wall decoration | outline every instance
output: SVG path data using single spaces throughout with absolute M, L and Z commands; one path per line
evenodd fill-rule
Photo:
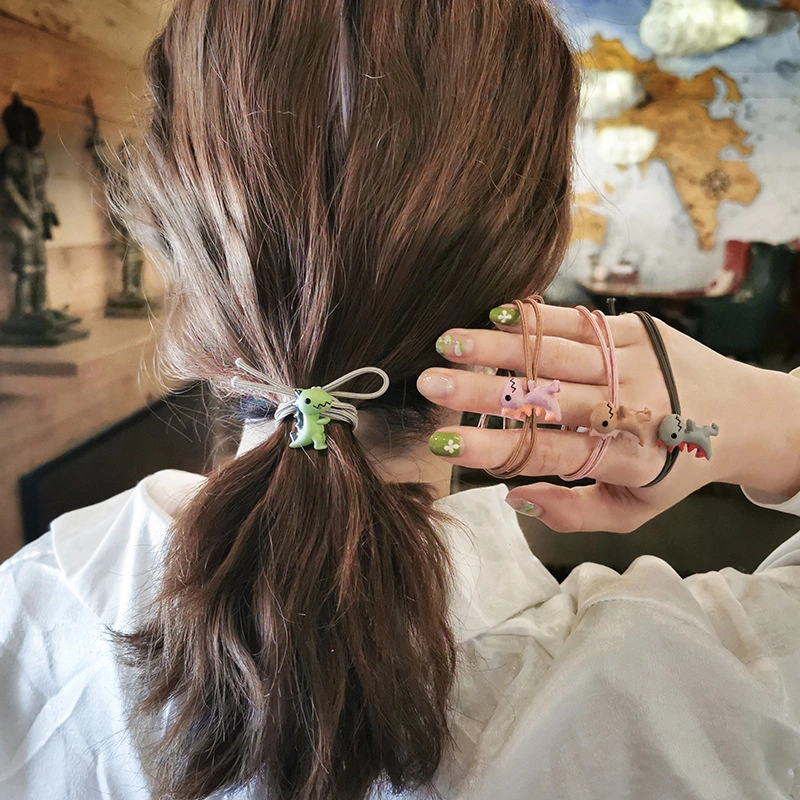
M 576 281 L 587 279 L 595 266 L 607 272 L 626 259 L 639 265 L 641 283 L 653 289 L 671 291 L 698 290 L 714 278 L 725 262 L 726 241 L 788 242 L 800 237 L 800 36 L 800 0 L 741 0 L 752 11 L 781 6 L 786 13 L 773 18 L 788 26 L 710 53 L 683 57 L 657 57 L 639 38 L 640 23 L 652 6 L 651 0 L 553 0 L 582 60 L 587 79 L 584 108 L 591 103 L 591 91 L 609 98 L 604 107 L 609 112 L 628 105 L 616 115 L 584 114 L 577 133 L 573 243 L 549 296 L 567 301 L 584 299 L 575 288 Z M 636 132 L 639 147 L 618 148 L 633 126 L 654 132 L 657 142 L 648 155 L 643 131 Z M 639 83 L 645 95 L 631 106 L 635 92 L 624 93 L 620 87 L 634 87 Z M 597 79 L 602 73 L 632 77 Z
M 650 9 L 641 21 L 640 32 L 642 41 L 658 56 L 686 56 L 712 52 L 730 46 L 743 39 L 752 39 L 766 35 L 782 24 L 789 14 L 773 9 L 761 9 L 745 8 L 736 0 L 653 0 Z
M 643 81 L 648 96 L 642 104 L 617 116 L 596 123 L 597 152 L 604 161 L 622 166 L 639 165 L 645 171 L 652 160 L 658 159 L 669 169 L 674 185 L 694 227 L 701 250 L 710 250 L 714 247 L 718 207 L 723 200 L 751 204 L 761 190 L 758 180 L 741 157 L 752 153 L 752 146 L 745 144 L 746 133 L 731 118 L 715 119 L 708 110 L 721 88 L 727 101 L 737 103 L 742 99 L 737 83 L 730 76 L 715 68 L 704 71 L 692 79 L 684 80 L 661 69 L 654 60 L 641 60 L 630 54 L 619 40 L 606 40 L 598 35 L 584 57 L 587 66 L 603 68 L 625 62 L 629 71 Z M 720 153 L 727 148 L 738 154 L 738 158 L 723 158 Z
M 0 240 L 10 247 L 10 263 L 15 282 L 12 308 L 8 319 L 0 323 L 0 345 L 25 346 L 52 346 L 88 336 L 88 332 L 74 327 L 82 320 L 63 311 L 49 308 L 47 294 L 47 260 L 45 242 L 53 238 L 52 229 L 60 224 L 55 209 L 47 198 L 46 185 L 48 174 L 47 163 L 40 147 L 44 135 L 36 111 L 23 103 L 17 93 L 2 115 L 2 122 L 10 141 L 0 154 Z
M 641 81 L 630 71 L 621 69 L 601 70 L 590 69 L 585 71 L 582 89 L 581 117 L 585 122 L 613 118 L 639 104 L 645 98 L 645 92 Z
M 143 288 L 144 253 L 131 234 L 125 220 L 110 209 L 109 214 L 110 228 L 114 252 L 122 262 L 122 288 L 120 292 L 109 297 L 105 309 L 105 315 L 109 317 L 148 317 L 150 310 L 155 310 L 154 304 L 149 303 Z M 130 142 L 124 138 L 115 154 L 111 154 L 99 128 L 99 119 L 96 115 L 92 98 L 88 97 L 86 102 L 91 121 L 87 146 L 91 151 L 104 188 L 114 182 L 117 191 L 124 194 L 127 188 L 127 172 L 130 167 Z
M 598 151 L 601 157 L 608 163 L 623 166 L 642 164 L 648 161 L 652 155 L 658 142 L 658 133 L 650 128 L 640 125 L 617 125 L 604 128 L 599 132 L 597 141 Z

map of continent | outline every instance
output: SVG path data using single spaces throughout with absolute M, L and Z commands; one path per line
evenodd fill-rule
M 718 207 L 724 201 L 751 205 L 761 190 L 760 183 L 745 161 L 722 159 L 719 154 L 726 148 L 732 148 L 743 157 L 752 154 L 752 147 L 744 144 L 747 133 L 731 118 L 716 119 L 709 114 L 709 106 L 717 96 L 717 83 L 725 87 L 727 102 L 740 103 L 742 99 L 738 86 L 731 77 L 716 67 L 708 69 L 695 77 L 685 79 L 661 70 L 654 59 L 642 61 L 630 54 L 620 40 L 608 40 L 596 35 L 591 48 L 583 56 L 583 67 L 596 70 L 625 70 L 634 74 L 644 85 L 645 97 L 640 104 L 611 119 L 596 122 L 597 133 L 609 127 L 641 126 L 657 133 L 657 145 L 642 166 L 643 171 L 655 158 L 664 163 L 670 172 L 677 192 L 697 234 L 700 250 L 713 250 L 716 235 Z M 600 232 L 584 199 L 578 203 L 575 238 L 590 238 L 596 241 Z

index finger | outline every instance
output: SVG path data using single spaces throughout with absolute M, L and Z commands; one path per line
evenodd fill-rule
M 577 342 L 591 344 L 598 344 L 597 336 L 590 322 L 576 308 L 548 305 L 543 303 L 538 305 L 541 312 L 543 335 L 568 339 Z M 618 316 L 607 316 L 615 347 L 622 347 L 639 342 L 645 333 L 639 320 L 634 314 L 625 314 Z M 490 311 L 490 319 L 499 329 L 510 332 L 520 333 L 519 313 L 514 305 L 505 304 Z M 530 334 L 536 333 L 536 318 L 534 310 L 527 304 L 523 304 Z

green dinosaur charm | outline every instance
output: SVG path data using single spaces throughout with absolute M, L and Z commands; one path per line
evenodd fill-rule
M 334 398 L 329 394 L 320 388 L 301 390 L 295 389 L 296 398 L 295 405 L 303 422 L 298 428 L 290 443 L 289 448 L 302 448 L 313 444 L 316 450 L 325 450 L 327 446 L 324 426 L 332 420 L 321 414 L 333 405 Z

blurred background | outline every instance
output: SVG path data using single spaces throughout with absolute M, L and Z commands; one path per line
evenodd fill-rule
M 199 386 L 166 386 L 155 370 L 154 346 L 159 334 L 161 287 L 147 260 L 105 206 L 103 183 L 125 180 L 126 144 L 135 144 L 146 105 L 140 66 L 145 50 L 171 8 L 170 0 L 0 0 L 0 343 L 0 561 L 45 532 L 53 517 L 124 491 L 146 475 L 165 467 L 201 472 L 231 456 L 238 426 Z M 788 372 L 800 361 L 800 1 L 674 0 L 553 0 L 583 61 L 585 86 L 577 145 L 573 243 L 547 301 L 606 309 L 614 297 L 617 311 L 645 309 L 730 357 Z M 560 580 L 579 562 L 594 561 L 622 570 L 644 552 L 664 557 L 682 575 L 730 566 L 749 571 L 798 527 L 798 520 L 751 506 L 736 487 L 713 484 L 633 534 L 554 534 L 532 519 L 521 522 L 533 550 Z M 455 476 L 454 491 L 497 481 L 481 473 L 462 470 Z

